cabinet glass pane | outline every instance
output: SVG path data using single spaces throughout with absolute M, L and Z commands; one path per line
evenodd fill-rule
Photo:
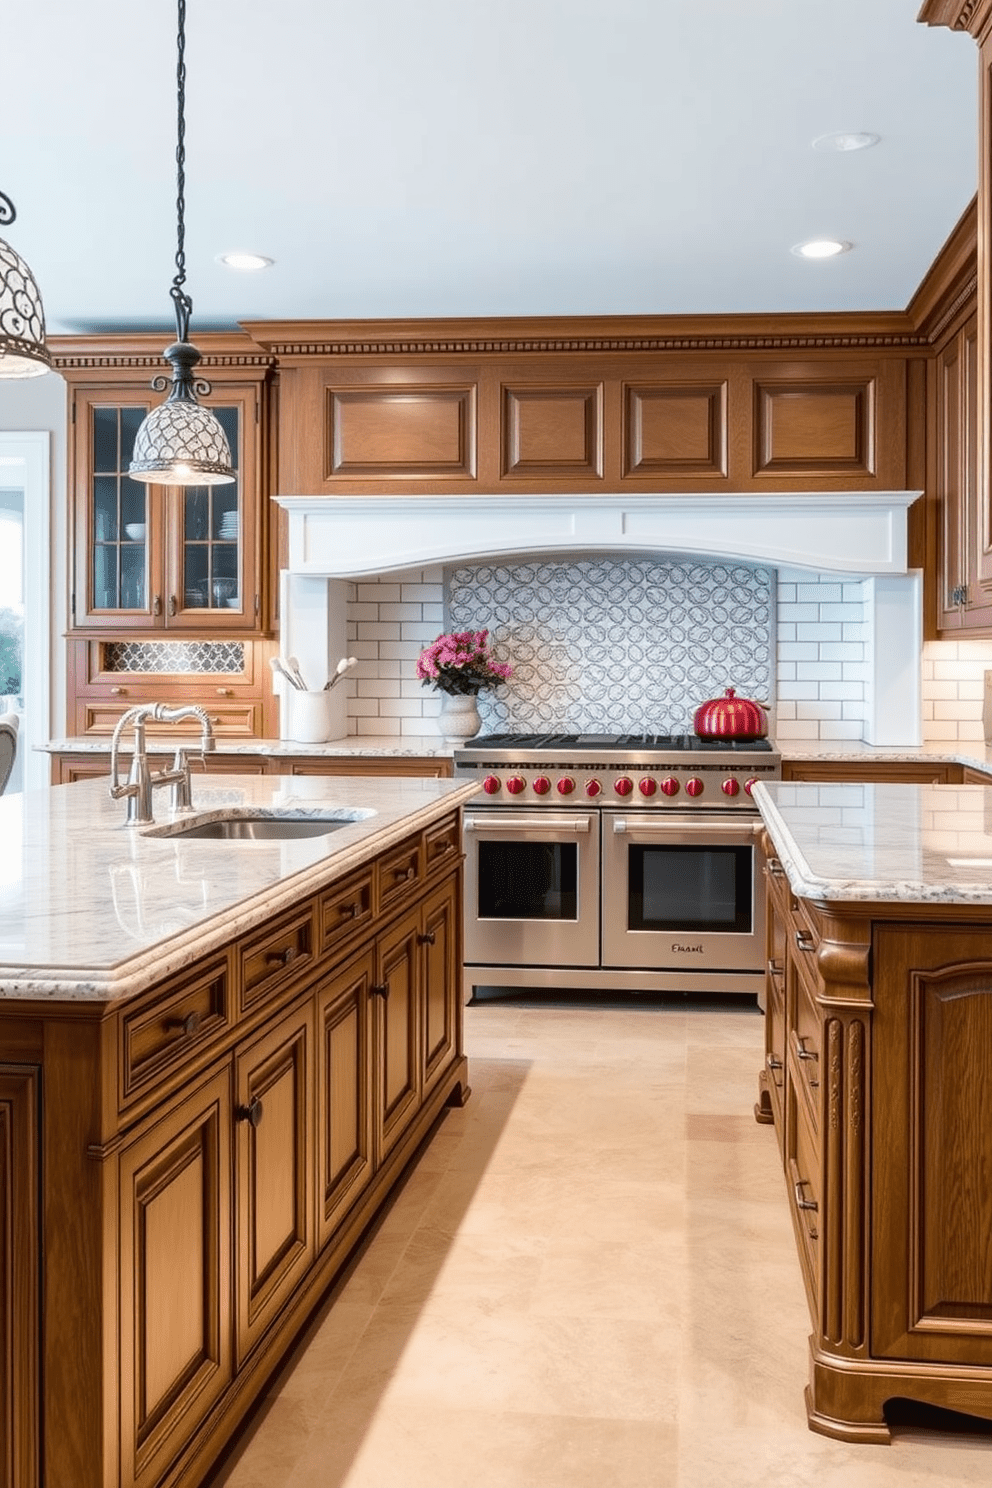
M 236 407 L 217 407 L 212 409 L 228 437 L 237 478 L 233 483 L 217 486 L 186 488 L 183 497 L 183 582 L 186 607 L 241 608 L 240 581 L 241 556 L 240 551 L 240 410 Z
M 137 430 L 145 416 L 145 406 L 133 407 L 96 407 L 92 409 L 92 449 L 91 498 L 92 604 L 97 609 L 145 609 L 147 602 L 147 487 L 127 474 Z

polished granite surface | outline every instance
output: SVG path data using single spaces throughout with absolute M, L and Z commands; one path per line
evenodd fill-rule
M 292 757 L 330 758 L 349 757 L 389 758 L 422 757 L 451 758 L 454 745 L 436 732 L 423 736 L 352 735 L 319 743 L 305 743 L 288 739 L 266 738 L 215 738 L 216 755 L 249 755 L 269 758 Z M 110 754 L 111 737 L 78 736 L 50 740 L 42 752 L 82 754 Z M 192 735 L 184 737 L 177 731 L 175 735 L 149 736 L 147 742 L 149 752 L 171 755 L 179 743 L 196 752 L 200 740 Z M 129 741 L 125 739 L 121 752 L 127 754 Z
M 814 899 L 992 905 L 992 792 L 981 786 L 770 782 L 756 785 L 753 795 L 794 893 Z
M 992 1426 L 956 1417 L 957 1430 L 928 1430 L 919 1411 L 897 1430 L 891 1446 L 853 1445 L 809 1432 L 802 1400 L 808 1369 L 809 1318 L 776 1135 L 751 1115 L 764 1053 L 764 1021 L 753 1001 L 715 997 L 708 1003 L 681 998 L 622 1006 L 483 1004 L 465 1008 L 465 1036 L 473 1093 L 464 1109 L 450 1109 L 366 1245 L 269 1390 L 209 1488 L 953 1488 L 992 1483 Z
M 106 780 L 93 780 L 0 798 L 0 997 L 94 999 L 125 997 L 189 964 L 215 947 L 355 868 L 406 835 L 420 829 L 475 793 L 477 785 L 427 778 L 194 776 L 193 817 L 253 809 L 302 817 L 346 814 L 357 807 L 372 814 L 334 829 L 330 835 L 302 840 L 234 842 L 192 840 L 153 835 L 178 817 L 170 813 L 168 789 L 155 792 L 154 827 L 125 826 L 125 801 L 110 801 Z

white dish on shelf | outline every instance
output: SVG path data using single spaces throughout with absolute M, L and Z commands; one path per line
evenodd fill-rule
M 127 538 L 134 541 L 143 541 L 146 535 L 146 524 L 142 523 L 130 523 L 125 525 L 125 533 Z

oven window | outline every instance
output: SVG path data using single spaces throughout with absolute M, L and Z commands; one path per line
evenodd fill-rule
M 577 913 L 578 843 L 480 841 L 478 845 L 478 915 L 480 919 L 576 920 Z
M 628 918 L 630 930 L 702 931 L 750 934 L 752 930 L 752 847 L 748 845 L 720 847 L 694 846 L 667 846 L 631 844 L 629 848 L 629 893 Z

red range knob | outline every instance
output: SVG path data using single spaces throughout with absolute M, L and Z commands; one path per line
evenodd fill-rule
M 671 797 L 676 795 L 680 789 L 680 783 L 677 778 L 669 776 L 662 780 L 660 786 L 661 791 L 667 796 Z
M 646 797 L 650 797 L 654 795 L 657 789 L 657 783 L 653 777 L 644 777 L 638 783 L 638 788 L 641 794 Z
M 721 789 L 724 794 L 730 797 L 736 796 L 740 790 L 740 783 L 734 778 L 728 778 L 722 782 Z
M 598 779 L 593 778 L 588 781 L 585 786 L 585 792 L 588 797 L 598 797 L 602 790 L 602 785 Z
M 483 783 L 483 789 L 486 793 L 491 795 L 499 792 L 501 785 L 499 778 L 491 775 L 486 777 Z
M 521 776 L 511 776 L 506 783 L 506 788 L 509 793 L 513 795 L 521 793 L 526 787 L 526 782 Z
M 533 789 L 536 794 L 543 795 L 547 793 L 551 788 L 551 782 L 547 777 L 539 776 L 533 781 Z
M 561 795 L 565 796 L 570 794 L 574 791 L 576 783 L 574 779 L 566 776 L 559 779 L 556 785 L 557 792 Z
M 628 777 L 620 777 L 614 781 L 613 788 L 615 792 L 618 796 L 625 797 L 631 793 L 633 789 L 633 781 Z
M 692 798 L 701 795 L 704 789 L 704 782 L 697 777 L 691 777 L 686 784 L 686 791 Z
M 747 794 L 750 795 L 755 785 L 759 783 L 757 778 L 751 777 L 744 782 L 744 789 Z

